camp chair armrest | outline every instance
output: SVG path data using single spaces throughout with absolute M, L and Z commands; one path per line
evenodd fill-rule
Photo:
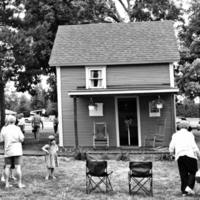
M 113 172 L 114 171 L 110 171 L 106 174 L 108 174 L 109 177 Z
M 128 172 L 129 177 L 130 176 L 132 175 L 132 171 L 130 169 Z

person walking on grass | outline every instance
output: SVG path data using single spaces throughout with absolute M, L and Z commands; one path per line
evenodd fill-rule
M 52 135 L 51 134 L 48 138 L 49 140 L 49 144 L 44 145 L 42 148 L 42 150 L 46 153 L 45 158 L 46 165 L 47 169 L 47 174 L 45 178 L 47 180 L 51 178 L 56 179 L 55 174 L 54 176 L 55 167 L 58 167 L 58 162 L 57 158 L 58 146 L 56 143 L 55 137 Z
M 32 126 L 33 130 L 32 131 L 34 134 L 35 140 L 36 138 L 39 142 L 40 136 L 40 123 L 42 126 L 42 130 L 44 127 L 43 122 L 39 114 L 39 112 L 37 112 L 33 117 L 32 122 Z
M 25 114 L 21 113 L 20 112 L 18 122 L 18 126 L 19 126 L 23 134 L 25 134 L 25 120 L 24 115 Z
M 13 170 L 14 172 L 15 166 L 13 162 L 11 164 L 10 173 L 10 177 L 9 178 L 13 180 L 17 180 L 15 176 L 14 175 Z M 5 170 L 6 164 L 5 166 L 4 164 L 3 169 L 1 176 L 1 182 L 5 182 Z M 5 125 L 3 126 L 7 126 L 8 124 L 8 117 L 6 117 L 5 120 Z
M 200 152 L 195 140 L 194 136 L 192 132 L 187 130 L 189 126 L 190 125 L 186 122 L 181 122 L 179 126 L 181 128 L 177 132 L 172 135 L 172 138 L 169 147 L 169 151 L 171 155 L 175 155 L 175 160 L 177 161 L 181 182 L 181 188 L 182 196 L 193 195 L 195 194 L 194 190 L 195 180 L 195 175 L 198 169 L 197 163 L 197 159 L 200 158 Z
M 16 169 L 16 171 L 18 178 L 18 186 L 19 188 L 23 188 L 26 186 L 22 184 L 22 176 L 21 165 L 23 152 L 22 149 L 22 143 L 24 140 L 24 136 L 21 130 L 18 126 L 15 125 L 16 119 L 17 118 L 13 116 L 9 116 L 7 120 L 8 121 L 8 125 L 2 128 L 0 138 L 3 143 L 4 141 L 4 147 L 5 167 L 5 187 L 8 188 L 12 186 L 9 184 L 9 180 L 10 172 L 11 165 L 14 165 Z
M 56 114 L 53 120 L 54 134 L 56 135 L 57 134 L 58 126 L 58 118 L 57 114 Z

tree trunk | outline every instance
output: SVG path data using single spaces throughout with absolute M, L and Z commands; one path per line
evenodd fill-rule
M 0 128 L 2 128 L 5 124 L 5 97 L 4 90 L 5 84 L 0 81 L 0 119 L 1 117 L 0 121 L 1 120 L 0 124 Z

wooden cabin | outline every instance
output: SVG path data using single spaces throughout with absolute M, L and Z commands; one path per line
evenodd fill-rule
M 95 146 L 94 135 L 98 134 L 97 127 L 98 123 L 106 127 L 103 129 L 108 137 L 104 147 L 138 147 L 145 146 L 146 139 L 158 135 L 163 137 L 162 145 L 167 146 L 175 129 L 175 104 L 174 95 L 178 90 L 174 84 L 174 71 L 172 63 L 179 60 L 179 54 L 174 30 L 173 21 L 157 21 L 153 22 L 119 23 L 109 23 L 59 26 L 52 51 L 49 63 L 51 67 L 56 67 L 57 81 L 58 103 L 59 131 L 59 145 L 70 147 L 74 146 L 89 147 Z

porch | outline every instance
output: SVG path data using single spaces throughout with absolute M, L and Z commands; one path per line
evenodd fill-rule
M 126 148 L 132 148 L 136 146 L 139 150 L 137 151 L 145 151 L 140 147 L 146 146 L 145 138 L 153 138 L 156 136 L 162 137 L 164 146 L 168 146 L 172 134 L 175 130 L 174 93 L 169 89 L 163 93 L 159 90 L 155 90 L 155 93 L 151 93 L 146 89 L 146 94 L 141 94 L 134 90 L 132 94 L 125 93 L 124 95 L 120 95 L 118 90 L 115 94 L 100 94 L 101 90 L 97 91 L 95 95 L 90 90 L 90 94 L 85 95 L 85 90 L 78 94 L 71 94 L 73 105 L 73 117 L 70 122 L 74 125 L 69 131 L 69 126 L 63 129 L 68 133 L 62 135 L 66 142 L 64 145 L 69 146 L 73 141 L 76 147 L 81 146 L 91 146 L 95 147 L 94 138 L 96 135 L 94 127 L 96 123 L 104 123 L 107 128 L 108 138 L 108 145 L 106 146 L 120 148 L 126 146 Z M 154 110 L 152 104 L 160 100 L 161 98 L 164 104 L 162 108 Z M 75 141 L 65 139 L 67 134 Z M 89 107 L 94 106 L 93 110 Z
M 171 160 L 170 155 L 168 149 L 168 147 L 158 147 L 154 148 L 140 147 L 129 147 L 111 148 L 105 149 L 101 148 L 97 149 L 94 149 L 90 147 L 81 147 L 77 149 L 69 147 L 61 147 L 59 153 L 60 156 L 74 157 L 79 160 L 84 160 L 86 155 L 86 154 L 95 159 L 100 160 L 125 160 L 123 161 L 132 160 Z
M 164 155 L 169 155 L 169 152 L 167 147 L 158 147 L 154 148 L 140 147 L 123 147 L 119 148 L 113 148 L 107 150 L 103 149 L 96 149 L 88 150 L 87 153 L 91 155 L 102 155 L 102 156 L 107 154 L 109 156 L 114 157 L 120 155 L 126 155 L 126 154 L 132 157 L 132 156 L 141 155 L 148 155 L 150 156 L 155 155 L 159 156 Z

